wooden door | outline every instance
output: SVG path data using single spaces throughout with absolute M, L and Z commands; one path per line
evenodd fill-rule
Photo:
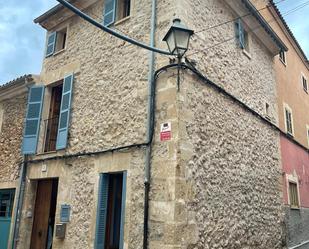
M 38 182 L 36 200 L 35 204 L 34 217 L 32 232 L 30 249 L 44 249 L 46 248 L 48 232 L 48 228 L 50 213 L 51 202 L 52 196 L 52 192 L 53 180 L 43 180 Z

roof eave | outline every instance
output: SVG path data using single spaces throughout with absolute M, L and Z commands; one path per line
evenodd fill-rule
M 287 51 L 288 51 L 288 48 L 275 32 L 263 17 L 257 10 L 253 4 L 248 0 L 242 0 L 242 1 L 246 7 L 250 12 L 257 20 L 263 28 L 271 37 L 274 41 L 280 50 Z

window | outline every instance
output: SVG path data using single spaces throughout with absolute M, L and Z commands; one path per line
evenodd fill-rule
M 241 19 L 238 19 L 235 24 L 236 28 L 236 38 L 238 39 L 239 45 L 240 48 L 245 50 L 245 51 L 249 52 L 249 33 L 245 30 L 244 25 Z
M 9 189 L 5 190 L 0 190 L 0 217 L 4 218 L 8 218 L 12 216 L 13 203 L 14 203 L 15 190 L 13 189 Z
M 293 135 L 293 122 L 292 113 L 291 109 L 287 106 L 285 106 L 284 111 L 285 111 L 284 115 L 285 119 L 286 130 L 287 134 L 291 135 L 292 137 Z
M 45 137 L 45 143 L 42 150 L 45 152 L 50 151 L 65 149 L 67 146 L 69 122 L 70 120 L 71 104 L 74 75 L 72 74 L 65 77 L 62 81 L 51 88 L 51 101 L 48 119 L 44 121 L 45 125 L 44 135 Z M 28 97 L 28 104 L 26 117 L 22 150 L 23 154 L 26 155 L 36 154 L 39 135 L 40 131 L 41 123 L 42 110 L 45 92 L 45 86 L 34 85 L 30 89 Z
M 266 118 L 270 120 L 270 105 L 267 103 L 265 103 L 265 114 Z
M 305 92 L 308 93 L 308 85 L 307 80 L 303 74 L 301 77 L 301 79 L 302 85 Z
M 58 132 L 59 117 L 61 104 L 62 90 L 63 86 L 62 81 L 59 85 L 52 87 L 51 92 L 51 98 L 49 111 L 49 115 L 48 119 L 44 120 L 44 127 L 45 141 L 44 152 L 55 151 L 56 149 L 57 134 Z
M 101 174 L 100 177 L 98 202 L 97 219 L 97 223 L 95 245 L 95 249 L 123 249 L 125 208 L 126 194 L 126 171 L 121 173 L 109 174 Z
M 47 44 L 46 53 L 46 57 L 48 57 L 64 49 L 65 49 L 67 37 L 67 28 L 65 28 L 58 31 L 50 33 L 47 38 Z
M 290 207 L 293 208 L 299 208 L 299 202 L 298 191 L 298 187 L 297 183 L 291 182 L 289 182 L 289 195 Z
M 309 148 L 309 125 L 307 125 L 306 128 L 307 134 L 308 146 Z
M 286 56 L 285 51 L 281 50 L 279 54 L 279 58 L 281 61 L 282 62 L 285 64 L 286 64 Z
M 131 7 L 131 1 L 129 0 L 107 0 L 105 1 L 104 12 L 104 25 L 107 26 L 108 26 L 116 22 L 117 21 L 122 19 L 130 15 Z

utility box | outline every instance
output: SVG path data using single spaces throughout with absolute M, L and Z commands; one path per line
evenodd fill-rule
M 56 230 L 55 237 L 59 239 L 63 239 L 65 238 L 66 228 L 66 224 L 64 223 L 62 224 L 56 224 Z

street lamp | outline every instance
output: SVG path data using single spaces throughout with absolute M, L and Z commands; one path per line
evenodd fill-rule
M 181 58 L 186 52 L 188 50 L 190 37 L 193 35 L 194 31 L 189 29 L 183 24 L 182 24 L 180 19 L 178 18 L 177 18 L 173 20 L 173 24 L 163 39 L 167 44 L 170 52 L 179 58 Z

